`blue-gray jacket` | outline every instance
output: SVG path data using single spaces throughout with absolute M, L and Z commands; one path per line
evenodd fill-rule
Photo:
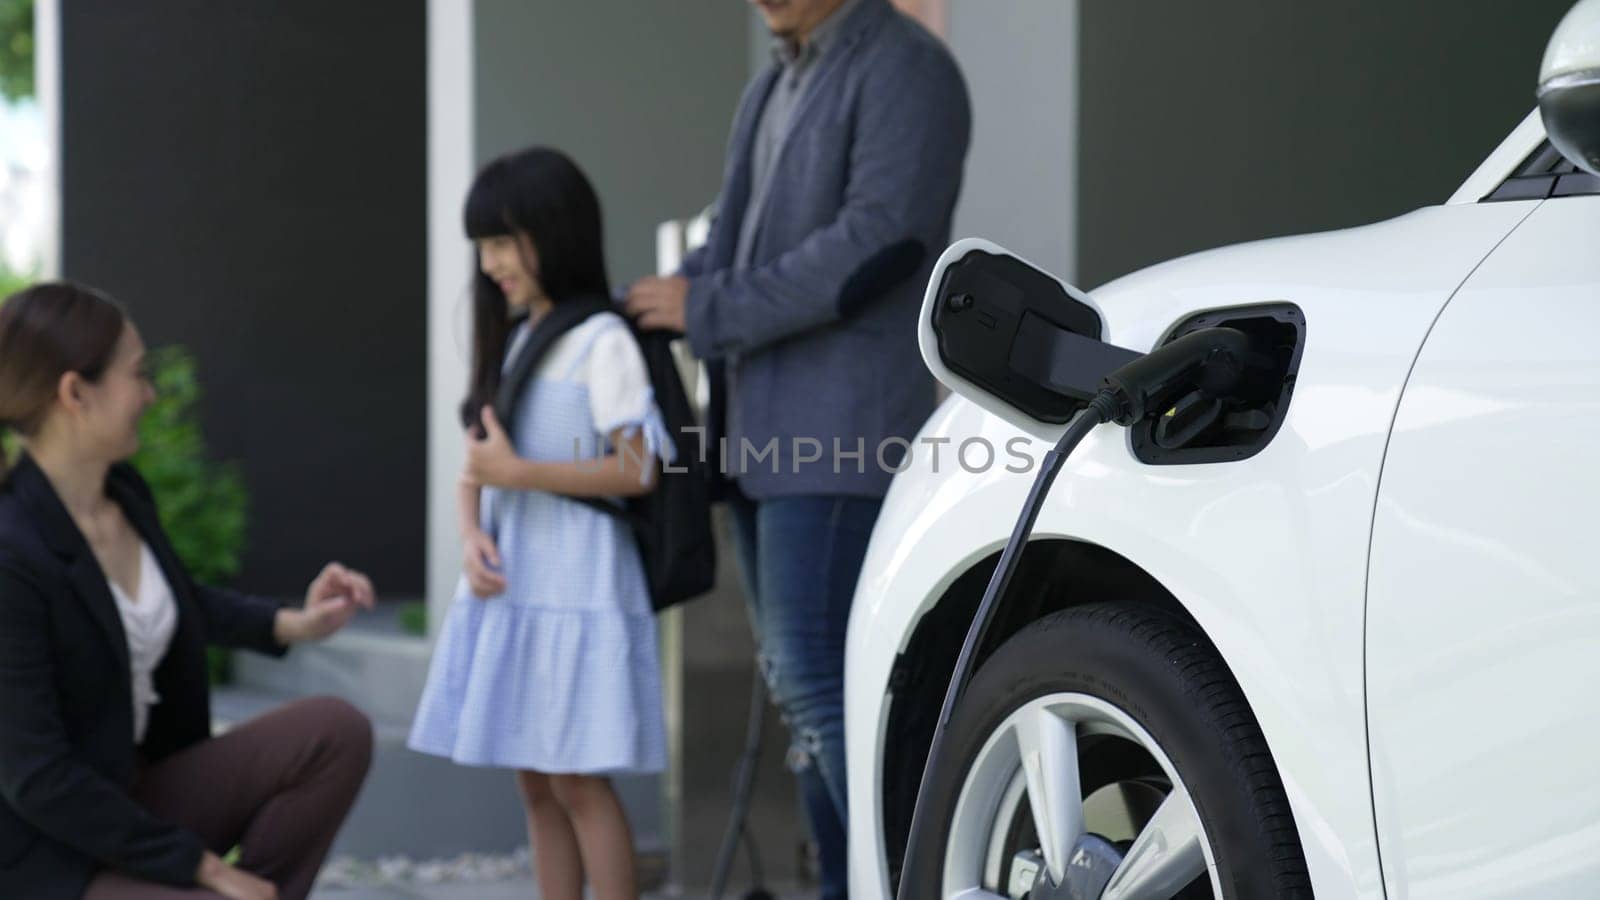
M 734 122 L 718 209 L 707 243 L 686 259 L 680 272 L 690 279 L 686 313 L 688 339 L 696 355 L 728 370 L 732 391 L 722 391 L 723 378 L 713 376 L 713 411 L 726 407 L 725 421 L 713 421 L 710 433 L 726 435 L 729 469 L 752 499 L 805 494 L 883 495 L 891 478 L 877 457 L 893 466 L 935 405 L 934 384 L 919 356 L 915 322 L 932 264 L 947 244 L 971 129 L 966 84 L 944 44 L 882 0 L 866 0 L 843 22 L 837 47 L 819 59 L 811 90 L 800 100 L 776 163 L 748 268 L 734 269 L 735 253 L 751 188 L 751 145 L 764 103 L 781 70 L 775 63 L 746 88 Z M 776 455 L 762 455 L 776 441 Z

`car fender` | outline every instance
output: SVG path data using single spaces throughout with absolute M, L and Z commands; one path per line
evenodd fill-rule
M 1213 250 L 1153 267 L 1091 292 L 1112 343 L 1143 351 L 1155 346 L 1169 329 L 1196 312 L 1246 305 L 1291 302 L 1305 312 L 1307 340 L 1290 409 L 1273 442 L 1250 459 L 1218 464 L 1150 466 L 1134 458 L 1126 431 L 1104 424 L 1087 437 L 1062 469 L 1033 534 L 1099 544 L 1140 566 L 1176 597 L 1215 643 L 1252 706 L 1284 780 L 1318 896 L 1382 897 L 1367 760 L 1362 652 L 1365 580 L 1378 471 L 1404 380 L 1436 315 L 1470 272 L 1537 204 L 1524 202 L 1431 207 L 1376 225 Z M 852 897 L 888 897 L 882 802 L 884 732 L 891 703 L 890 671 L 920 619 L 961 573 L 1004 546 L 1033 477 L 1006 470 L 1022 431 L 954 395 L 926 423 L 885 501 L 858 581 L 847 646 L 846 731 L 851 819 Z M 960 445 L 979 437 L 998 452 L 984 472 L 982 444 L 972 445 L 962 466 Z M 1033 438 L 1030 458 L 1040 460 L 1048 445 Z

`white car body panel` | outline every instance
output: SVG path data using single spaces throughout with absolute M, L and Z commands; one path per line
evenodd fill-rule
M 1594 897 L 1600 858 L 1600 781 L 1593 779 L 1600 715 L 1591 693 L 1600 682 L 1600 580 L 1593 517 L 1600 495 L 1594 460 L 1600 437 L 1600 252 L 1600 195 L 1547 201 L 1489 257 L 1447 307 L 1423 348 L 1399 408 L 1380 487 L 1368 599 L 1368 696 L 1376 812 L 1390 898 Z
M 1384 450 L 1406 378 L 1431 326 L 1447 301 L 1485 257 L 1539 205 L 1529 202 L 1435 206 L 1378 225 L 1209 251 L 1147 269 L 1092 292 L 1110 343 L 1140 351 L 1152 348 L 1174 324 L 1201 310 L 1291 301 L 1306 314 L 1307 340 L 1293 400 L 1281 430 L 1261 453 L 1240 463 L 1149 467 L 1135 460 L 1123 431 L 1103 425 L 1082 443 L 1062 471 L 1034 529 L 1035 539 L 1068 538 L 1106 546 L 1150 573 L 1183 604 L 1213 640 L 1243 687 L 1281 771 L 1318 897 L 1383 897 L 1369 774 L 1363 672 L 1364 608 L 1370 532 Z M 925 425 L 906 471 L 895 478 L 874 532 L 855 597 L 847 649 L 846 733 L 849 777 L 852 897 L 889 898 L 883 828 L 883 750 L 893 664 L 921 617 L 961 573 L 1004 546 L 1033 476 L 1006 471 L 1004 449 L 1020 430 L 955 395 Z M 956 464 L 955 445 L 977 435 L 1003 453 L 991 470 L 975 475 Z M 1519 129 L 1503 156 L 1521 161 L 1544 135 Z M 935 469 L 926 438 L 949 438 Z M 1031 455 L 1037 461 L 1049 445 L 1035 438 Z

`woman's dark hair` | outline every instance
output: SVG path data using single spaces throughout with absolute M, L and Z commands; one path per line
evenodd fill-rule
M 537 281 L 544 294 L 557 303 L 584 296 L 610 296 L 604 257 L 600 204 L 594 189 L 577 164 L 558 150 L 535 146 L 502 156 L 486 164 L 475 178 L 464 204 L 464 230 L 471 240 L 504 235 L 528 238 L 538 256 Z M 496 282 L 480 270 L 474 260 L 472 371 L 461 414 L 465 426 L 476 426 L 481 408 L 494 402 L 511 323 L 505 295 Z M 526 258 L 523 265 L 532 273 L 535 269 Z
M 61 375 L 75 371 L 91 382 L 99 380 L 111 362 L 127 322 L 126 312 L 116 301 L 96 289 L 68 282 L 46 282 L 24 289 L 0 301 L 0 432 L 10 429 L 27 436 L 35 434 L 52 407 Z M 7 462 L 0 451 L 0 481 L 5 477 Z

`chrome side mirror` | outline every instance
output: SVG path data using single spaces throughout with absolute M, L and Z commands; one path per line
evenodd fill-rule
M 1541 117 L 1552 144 L 1571 162 L 1592 174 L 1600 175 L 1600 0 L 1579 0 L 1560 21 L 1548 44 L 1541 66 L 1537 96 Z

